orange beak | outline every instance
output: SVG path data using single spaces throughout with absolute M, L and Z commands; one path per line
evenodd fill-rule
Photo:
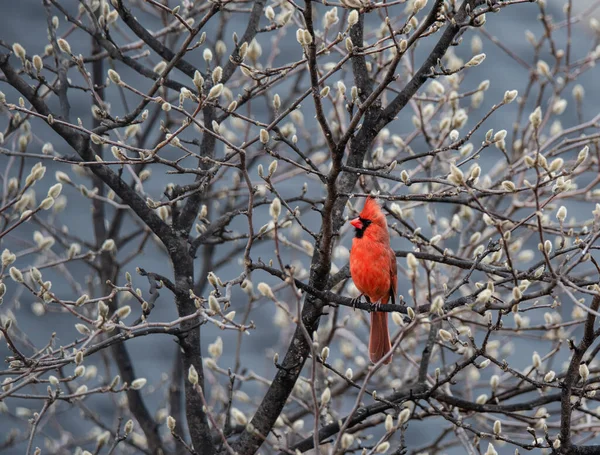
M 351 225 L 357 229 L 361 229 L 363 228 L 363 224 L 360 219 L 360 218 L 357 217 L 357 218 L 351 220 L 350 223 Z

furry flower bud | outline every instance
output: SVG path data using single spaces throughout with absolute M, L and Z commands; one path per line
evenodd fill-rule
M 534 128 L 538 128 L 540 126 L 542 118 L 542 114 L 541 107 L 538 106 L 534 111 L 530 114 L 529 119 L 530 122 Z
M 511 103 L 518 95 L 518 91 L 516 90 L 509 90 L 505 92 L 503 100 L 504 103 L 507 104 Z
M 281 202 L 279 198 L 275 198 L 271 204 L 270 207 L 270 214 L 273 219 L 273 220 L 277 220 L 279 218 L 281 211 Z
M 484 53 L 480 53 L 471 58 L 465 65 L 466 68 L 477 66 L 481 64 L 485 59 L 486 58 L 486 54 Z
M 269 133 L 266 129 L 261 129 L 260 132 L 259 138 L 261 143 L 265 144 L 268 143 L 270 138 Z
M 9 271 L 10 277 L 11 275 L 12 280 L 18 283 L 23 283 L 24 281 L 23 275 L 20 270 L 15 267 L 11 267 Z
M 190 365 L 189 371 L 188 374 L 188 379 L 190 383 L 194 385 L 198 384 L 199 378 L 197 371 L 194 366 L 195 365 Z
M 587 365 L 588 364 L 582 363 L 579 367 L 579 374 L 584 382 L 588 380 L 589 376 L 589 369 Z
M 145 378 L 140 378 L 133 380 L 131 384 L 131 388 L 135 390 L 139 390 L 143 388 L 146 384 L 147 383 L 147 379 Z

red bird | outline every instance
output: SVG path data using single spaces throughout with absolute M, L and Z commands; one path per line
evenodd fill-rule
M 362 211 L 358 217 L 350 221 L 351 225 L 355 228 L 355 233 L 350 254 L 350 270 L 353 281 L 360 292 L 373 304 L 387 304 L 390 298 L 394 304 L 397 285 L 397 267 L 395 254 L 390 245 L 390 238 L 386 218 L 379 205 L 372 197 L 368 197 Z M 371 325 L 369 341 L 369 354 L 371 362 L 376 363 L 391 350 L 391 346 L 388 327 L 388 317 L 386 312 L 371 312 Z M 384 362 L 388 364 L 392 360 L 391 356 Z

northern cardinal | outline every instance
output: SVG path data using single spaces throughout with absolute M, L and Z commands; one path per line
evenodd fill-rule
M 394 304 L 397 285 L 397 267 L 395 254 L 390 245 L 390 239 L 387 222 L 384 214 L 374 198 L 367 198 L 362 211 L 358 217 L 350 221 L 351 225 L 355 228 L 355 233 L 350 254 L 350 270 L 353 281 L 361 294 L 367 296 L 370 302 L 374 304 L 387 304 L 390 298 Z M 388 317 L 386 312 L 377 312 L 371 312 L 371 325 L 369 341 L 369 354 L 371 362 L 376 363 L 391 350 L 391 346 L 388 327 Z M 391 356 L 383 363 L 388 364 L 392 360 Z

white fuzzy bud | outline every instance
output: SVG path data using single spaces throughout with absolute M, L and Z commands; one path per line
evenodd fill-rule
M 499 384 L 500 379 L 498 375 L 492 375 L 490 379 L 490 384 L 492 391 L 496 391 L 497 388 Z
M 114 251 L 116 248 L 116 244 L 114 240 L 112 239 L 106 239 L 103 243 L 101 247 L 101 250 L 104 251 L 109 251 L 107 252 Z
M 496 420 L 494 423 L 493 427 L 493 431 L 496 436 L 499 436 L 501 432 L 501 422 L 500 420 Z
M 537 71 L 540 75 L 542 75 L 546 77 L 551 77 L 551 74 L 549 66 L 545 61 L 541 60 L 539 60 L 536 65 Z
M 511 103 L 518 95 L 518 91 L 516 90 L 509 90 L 505 92 L 503 100 L 504 103 L 507 104 Z
M 245 426 L 248 422 L 247 418 L 243 412 L 236 408 L 232 408 L 231 411 L 232 416 L 236 423 L 242 426 Z
M 7 266 L 15 262 L 16 258 L 16 255 L 12 253 L 7 249 L 4 249 L 0 258 L 3 266 Z
M 409 419 L 411 414 L 411 410 L 409 408 L 405 408 L 399 413 L 398 418 L 399 425 L 404 425 Z
M 72 54 L 70 44 L 64 39 L 61 38 L 57 40 L 57 43 L 60 49 L 64 52 L 70 55 Z
M 583 99 L 585 92 L 585 91 L 582 85 L 578 84 L 573 87 L 572 94 L 574 98 L 577 102 L 581 102 Z
M 450 174 L 448 178 L 448 180 L 456 185 L 460 185 L 464 184 L 464 173 L 457 167 L 453 164 L 451 164 Z
M 561 158 L 555 158 L 550 164 L 548 168 L 549 171 L 551 172 L 555 172 L 559 171 L 562 167 L 564 163 L 564 160 Z
M 222 77 L 223 71 L 222 67 L 218 66 L 213 70 L 213 71 L 211 76 L 214 84 L 216 84 L 220 82 Z
M 378 445 L 375 452 L 379 454 L 382 454 L 388 451 L 390 447 L 390 443 L 386 441 Z M 418 1 L 420 0 L 416 0 Z
M 75 395 L 81 395 L 87 393 L 88 389 L 87 385 L 83 385 L 79 387 L 78 387 L 75 392 Z
M 276 172 L 278 165 L 278 164 L 277 160 L 273 160 L 269 166 L 268 169 L 268 175 L 271 176 Z
M 279 94 L 275 94 L 273 98 L 273 106 L 275 110 L 279 110 L 279 109 L 281 105 L 281 99 Z
M 469 60 L 465 65 L 466 68 L 477 66 L 481 64 L 485 59 L 487 54 L 483 53 L 479 53 L 481 54 L 476 55 Z
M 212 312 L 216 313 L 220 313 L 221 312 L 221 308 L 219 303 L 217 299 L 214 295 L 210 294 L 208 300 L 209 308 Z
M 415 0 L 413 4 L 413 13 L 415 14 L 422 10 L 426 5 L 427 4 L 427 0 Z
M 22 61 L 26 59 L 26 51 L 24 47 L 19 43 L 14 43 L 12 47 L 12 49 L 16 56 Z
M 567 100 L 563 99 L 557 99 L 552 106 L 552 113 L 556 115 L 561 115 L 565 110 L 567 106 Z
M 197 69 L 194 73 L 193 82 L 199 92 L 201 92 L 203 87 L 204 81 L 204 79 L 201 74 Z
M 121 83 L 121 78 L 118 72 L 115 71 L 111 69 L 109 69 L 108 72 L 108 76 L 111 81 L 117 85 Z
M 126 317 L 130 315 L 131 311 L 131 307 L 128 305 L 124 305 L 126 306 L 121 307 L 116 311 L 116 315 L 121 319 L 125 319 Z
M 135 390 L 139 390 L 143 388 L 146 384 L 147 383 L 147 379 L 145 378 L 140 378 L 133 380 L 131 384 L 131 388 Z
M 388 414 L 386 417 L 385 422 L 385 426 L 386 432 L 391 432 L 394 428 L 394 423 L 392 415 Z
M 344 433 L 342 436 L 340 443 L 342 449 L 347 449 L 353 444 L 355 439 L 354 435 L 348 433 Z
M 504 140 L 507 134 L 507 131 L 505 130 L 501 130 L 494 134 L 493 138 L 493 142 L 497 142 L 502 141 Z
M 23 275 L 20 270 L 15 267 L 11 267 L 9 271 L 10 276 L 12 280 L 18 283 L 23 283 L 24 281 Z
M 264 296 L 273 299 L 275 298 L 274 294 L 271 288 L 267 283 L 263 282 L 262 282 L 257 285 L 257 287 L 258 291 Z
M 587 146 L 586 146 L 579 152 L 576 162 L 576 166 L 580 165 L 582 163 L 587 159 L 589 151 L 589 147 Z
M 270 139 L 269 132 L 265 129 L 261 129 L 260 132 L 259 138 L 261 143 L 265 144 L 269 142 L 269 137 Z
M 414 254 L 412 253 L 408 253 L 407 258 L 407 264 L 410 270 L 415 271 L 418 267 L 418 261 Z
M 51 186 L 48 192 L 48 196 L 53 198 L 57 198 L 60 194 L 62 190 L 62 184 L 60 183 L 54 184 L 56 185 Z
M 223 83 L 219 83 L 211 88 L 208 95 L 208 99 L 212 99 L 217 98 L 221 95 L 224 89 Z
M 281 211 L 281 202 L 279 198 L 275 198 L 270 205 L 270 214 L 273 219 L 273 220 L 277 220 L 279 218 Z
M 445 93 L 445 89 L 443 85 L 438 81 L 433 79 L 429 86 L 429 88 L 433 94 L 440 96 Z
M 109 431 L 105 431 L 101 433 L 96 437 L 96 441 L 97 447 L 98 449 L 104 446 L 109 442 L 110 438 L 110 433 Z
M 222 355 L 223 349 L 223 342 L 221 337 L 217 337 L 214 343 L 209 344 L 208 351 L 211 356 L 216 359 L 217 359 Z
M 61 171 L 56 171 L 56 175 L 55 173 L 54 176 L 56 179 L 58 181 L 62 183 L 71 183 L 71 179 L 68 175 Z
M 51 197 L 47 197 L 40 203 L 39 208 L 42 210 L 48 210 L 54 205 L 55 199 Z
M 452 340 L 453 338 L 452 334 L 448 331 L 443 329 L 440 329 L 438 332 L 439 337 L 445 342 L 448 342 Z
M 207 274 L 207 279 L 209 282 L 213 287 L 217 287 L 219 283 L 219 280 L 215 273 L 211 271 Z
M 328 387 L 322 392 L 321 397 L 321 405 L 323 406 L 327 404 L 331 399 L 331 391 L 329 387 Z
M 266 18 L 270 21 L 273 21 L 275 17 L 275 13 L 273 7 L 271 6 L 267 6 L 264 13 Z
M 176 424 L 176 419 L 169 415 L 167 418 L 167 425 L 168 429 L 172 432 L 175 430 Z
M 197 371 L 194 366 L 195 365 L 190 365 L 190 367 L 188 373 L 188 379 L 190 383 L 194 385 L 198 384 L 199 378 Z
M 541 107 L 538 106 L 529 116 L 529 120 L 533 127 L 537 129 L 540 126 L 542 118 L 542 114 Z
M 514 287 L 512 290 L 512 295 L 514 300 L 520 300 L 522 297 L 522 293 L 519 287 Z
M 32 59 L 33 65 L 34 67 L 39 74 L 43 68 L 43 62 L 42 58 L 38 55 L 34 55 Z
M 353 370 L 351 368 L 347 368 L 347 370 L 345 372 L 345 377 L 350 380 L 352 380 L 353 376 Z
M 153 71 L 158 74 L 161 75 L 164 73 L 167 67 L 167 63 L 165 61 L 161 61 L 156 65 L 154 66 Z
M 392 319 L 395 324 L 400 327 L 404 326 L 405 324 L 403 318 L 401 314 L 396 312 L 393 312 L 392 315 Z
M 541 365 L 541 359 L 540 355 L 536 352 L 534 352 L 532 356 L 532 364 L 535 369 L 538 369 Z
M 516 190 L 516 185 L 511 181 L 510 181 L 507 180 L 502 182 L 502 186 L 506 191 L 513 192 Z
M 352 10 L 348 16 L 348 24 L 349 28 L 353 27 L 356 23 L 358 23 L 359 18 L 359 14 L 357 10 Z
M 582 363 L 579 367 L 579 374 L 584 382 L 588 380 L 589 376 L 589 369 L 587 365 L 588 364 Z
M 86 325 L 82 324 L 75 324 L 75 327 L 78 332 L 83 335 L 88 335 L 90 332 L 90 330 Z

